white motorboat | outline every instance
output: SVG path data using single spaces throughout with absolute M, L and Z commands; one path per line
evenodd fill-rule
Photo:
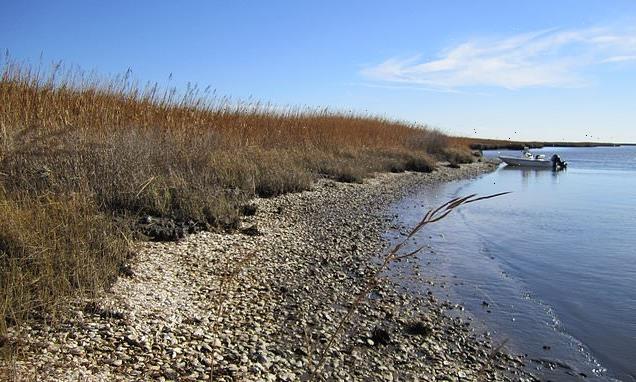
M 545 155 L 533 155 L 526 146 L 523 151 L 523 155 L 521 157 L 503 156 L 498 157 L 509 166 L 515 166 L 539 168 L 551 168 L 555 170 L 562 169 L 567 167 L 567 163 L 561 160 L 561 159 L 558 155 L 554 154 L 549 160 L 545 158 Z

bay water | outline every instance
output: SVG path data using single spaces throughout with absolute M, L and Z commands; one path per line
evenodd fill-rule
M 426 243 L 428 247 L 417 260 L 425 282 L 409 283 L 406 287 L 419 292 L 428 292 L 461 304 L 477 329 L 490 332 L 496 343 L 504 343 L 508 350 L 525 356 L 528 370 L 543 380 L 636 381 L 636 146 L 590 148 L 544 148 L 532 152 L 549 157 L 555 152 L 570 164 L 566 171 L 559 171 L 512 168 L 501 165 L 496 171 L 475 179 L 430 186 L 394 206 L 397 227 L 404 232 L 417 223 L 428 209 L 455 197 L 476 193 L 482 195 L 510 191 L 508 195 L 464 206 L 444 220 L 429 226 L 415 237 L 412 245 Z M 502 154 L 518 156 L 519 152 L 484 152 L 488 159 Z

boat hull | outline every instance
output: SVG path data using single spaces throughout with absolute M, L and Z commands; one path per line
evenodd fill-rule
M 531 159 L 519 158 L 500 156 L 499 158 L 508 165 L 513 166 L 529 167 L 538 168 L 552 168 L 553 164 L 551 160 Z

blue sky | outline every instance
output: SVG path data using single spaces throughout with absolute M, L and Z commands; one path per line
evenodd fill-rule
M 629 1 L 375 1 L 236 1 L 133 1 L 19 1 L 3 4 L 0 16 L 0 48 L 8 50 L 14 59 L 36 63 L 62 61 L 106 74 L 124 73 L 130 67 L 135 78 L 183 87 L 188 81 L 215 88 L 219 94 L 243 100 L 249 97 L 281 105 L 319 106 L 377 114 L 431 125 L 453 134 L 507 139 L 636 141 L 636 1 Z

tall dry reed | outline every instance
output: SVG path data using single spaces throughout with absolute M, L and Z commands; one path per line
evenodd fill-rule
M 69 295 L 100 289 L 116 275 L 119 263 L 128 255 L 129 222 L 143 214 L 202 222 L 212 229 L 231 229 L 236 226 L 240 205 L 253 196 L 269 197 L 307 189 L 316 177 L 330 177 L 341 181 L 358 182 L 376 171 L 432 171 L 436 160 L 448 157 L 448 136 L 425 127 L 373 116 L 298 107 L 279 108 L 268 104 L 234 102 L 209 90 L 190 86 L 184 90 L 162 89 L 156 84 L 139 85 L 128 72 L 121 76 L 105 77 L 57 64 L 49 68 L 21 65 L 5 57 L 0 82 L 0 334 L 11 324 L 21 321 L 34 313 L 47 314 Z

